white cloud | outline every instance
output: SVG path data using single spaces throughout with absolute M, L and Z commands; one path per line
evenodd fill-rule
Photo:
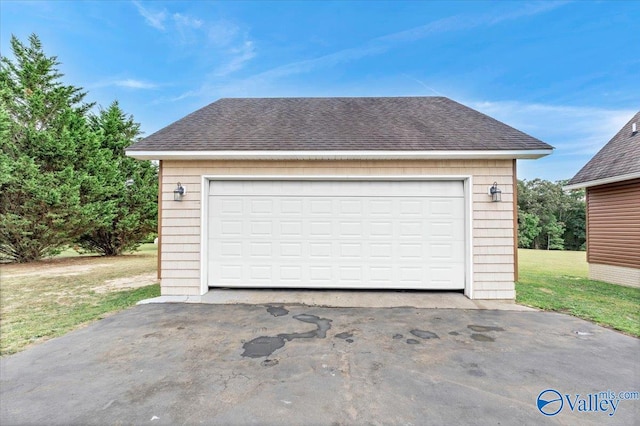
M 122 80 L 115 80 L 112 84 L 116 86 L 136 89 L 154 89 L 158 87 L 157 84 L 140 80 L 130 79 L 126 79 Z
M 256 49 L 254 41 L 250 39 L 248 31 L 241 31 L 240 27 L 236 24 L 225 20 L 220 20 L 209 25 L 207 29 L 207 39 L 209 43 L 217 52 L 218 57 L 221 58 L 221 64 L 217 66 L 212 75 L 216 77 L 221 77 L 226 76 L 241 69 L 252 59 L 256 56 Z
M 572 2 L 572 0 L 562 0 L 558 1 L 545 1 L 547 2 L 538 1 L 526 3 L 522 8 L 509 12 L 500 14 L 487 18 L 487 25 L 493 25 L 504 21 L 518 19 L 522 17 L 532 16 L 553 10 Z
M 133 0 L 133 3 L 136 7 L 141 16 L 143 16 L 148 24 L 156 29 L 164 31 L 166 26 L 164 24 L 167 17 L 167 14 L 165 10 L 155 12 L 148 9 L 144 7 L 137 0 Z
M 132 0 L 132 2 L 136 7 L 139 13 L 145 20 L 148 25 L 159 30 L 164 31 L 167 29 L 167 25 L 173 24 L 173 26 L 180 34 L 184 38 L 184 33 L 190 30 L 202 28 L 203 20 L 181 13 L 173 13 L 170 17 L 170 21 L 168 12 L 164 9 L 159 11 L 154 11 L 144 7 L 138 0 Z
M 194 44 L 199 44 L 200 35 L 201 29 L 203 25 L 203 21 L 197 18 L 188 15 L 177 13 L 173 13 L 172 18 L 173 28 L 177 34 L 174 40 L 178 40 L 181 45 Z
M 112 79 L 106 79 L 93 84 L 88 85 L 88 88 L 118 87 L 133 89 L 138 89 L 147 90 L 159 88 L 158 84 L 142 80 L 128 78 L 126 79 L 110 78 Z
M 256 55 L 254 43 L 250 40 L 246 40 L 239 45 L 228 50 L 230 54 L 230 59 L 216 70 L 215 75 L 220 76 L 225 76 L 239 70 Z
M 207 36 L 210 43 L 216 46 L 223 47 L 227 46 L 233 42 L 237 37 L 241 29 L 235 24 L 225 21 L 218 21 L 213 23 L 209 26 Z
M 295 62 L 276 67 L 258 74 L 253 77 L 257 79 L 271 79 L 309 72 L 319 68 L 334 66 L 340 63 L 348 62 L 376 54 L 382 53 L 389 49 L 386 47 L 373 42 L 366 45 L 354 48 L 345 49 L 329 54 L 315 58 Z
M 555 155 L 593 155 L 612 138 L 637 111 L 621 109 L 611 109 L 592 107 L 552 105 L 511 101 L 471 101 L 463 103 L 505 123 L 557 147 Z
M 428 85 L 421 80 L 405 73 L 401 74 L 405 77 L 414 81 L 427 90 L 437 96 L 444 96 L 444 95 L 432 87 Z
M 523 7 L 507 12 L 472 15 L 457 15 L 433 21 L 424 25 L 390 34 L 377 38 L 378 41 L 395 43 L 416 41 L 427 37 L 432 34 L 459 31 L 480 27 L 490 27 L 506 21 L 516 20 L 528 16 L 532 16 L 550 11 L 566 4 L 566 2 L 537 2 L 525 4 Z
M 156 11 L 146 8 L 137 0 L 131 0 L 147 24 L 159 30 L 164 31 L 171 37 L 171 41 L 183 48 L 188 45 L 198 45 L 197 54 L 201 54 L 205 45 L 212 46 L 212 51 L 207 51 L 207 56 L 218 59 L 218 64 L 211 75 L 218 77 L 226 76 L 240 70 L 252 59 L 256 56 L 256 50 L 255 43 L 249 37 L 247 30 L 241 31 L 239 26 L 234 23 L 224 20 L 209 23 L 197 17 L 182 13 L 168 14 L 167 10 Z M 195 54 L 186 50 L 187 54 Z
M 199 19 L 191 17 L 190 16 L 178 13 L 173 13 L 173 19 L 178 27 L 188 27 L 196 29 L 202 27 L 203 21 Z

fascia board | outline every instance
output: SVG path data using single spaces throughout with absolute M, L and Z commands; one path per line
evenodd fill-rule
M 640 172 L 635 172 L 637 173 L 633 173 L 622 175 L 599 179 L 587 181 L 570 185 L 567 185 L 562 188 L 565 190 L 572 190 L 579 189 L 596 186 L 604 185 L 629 180 L 636 179 L 640 178 Z
M 126 151 L 126 155 L 135 158 L 145 160 L 419 160 L 442 159 L 536 159 L 552 154 L 553 149 L 541 149 L 539 150 L 506 150 L 468 151 L 464 150 L 434 151 L 176 151 L 159 151 L 130 150 Z

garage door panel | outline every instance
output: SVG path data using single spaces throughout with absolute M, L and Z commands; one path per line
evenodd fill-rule
M 464 242 L 438 243 L 433 243 L 429 243 L 428 246 L 427 255 L 431 262 L 429 263 L 435 263 L 450 262 L 453 257 L 462 250 L 464 250 Z
M 456 212 L 455 206 L 454 205 L 455 203 L 453 199 L 446 200 L 429 200 L 428 205 L 431 217 L 436 217 L 440 218 L 444 217 L 446 218 L 450 218 L 454 216 Z
M 398 232 L 399 232 L 398 237 L 404 239 L 422 239 L 425 234 L 425 229 L 423 221 L 400 221 Z
M 249 252 L 251 257 L 260 258 L 265 258 L 270 259 L 277 255 L 273 249 L 273 243 L 269 242 L 250 242 L 249 244 L 250 248 Z
M 446 198 L 456 198 L 465 196 L 461 181 L 318 181 L 311 180 L 307 181 L 272 181 L 266 180 L 264 181 L 213 181 L 208 192 L 212 196 L 234 196 L 241 193 L 245 196 L 290 196 L 294 194 L 304 194 L 311 197 L 374 197 L 383 194 L 392 197 L 413 197 L 417 194 L 427 197 Z
M 407 260 L 413 263 L 414 262 L 424 258 L 426 254 L 424 246 L 422 243 L 399 243 L 399 254 L 400 260 Z
M 324 260 L 332 256 L 332 242 L 314 242 L 316 241 L 307 243 L 310 248 L 310 253 L 309 258 L 312 259 L 317 258 Z
M 242 283 L 242 267 L 240 264 L 236 264 L 228 265 L 230 264 L 221 263 L 218 267 L 220 274 L 220 278 L 226 282 L 238 284 Z
M 369 268 L 370 272 L 370 278 L 371 282 L 376 284 L 383 288 L 393 285 L 393 268 L 389 266 L 375 266 Z
M 330 238 L 332 235 L 332 221 L 327 220 L 317 221 L 309 221 L 309 227 L 308 236 L 314 238 Z M 302 233 L 299 235 L 302 237 Z
M 338 243 L 339 247 L 340 257 L 344 259 L 361 259 L 366 256 L 363 256 L 363 244 L 355 242 L 351 243 L 347 242 Z
M 362 267 L 358 266 L 340 266 L 336 269 L 338 269 L 338 274 L 340 281 L 347 283 L 352 281 L 352 284 L 356 284 L 362 281 L 363 276 L 362 275 Z
M 220 241 L 219 244 L 214 245 L 211 251 L 212 256 L 210 256 L 210 261 L 213 258 L 221 257 L 226 258 L 233 258 L 240 259 L 242 256 L 242 241 L 233 240 L 231 241 Z
M 283 220 L 278 223 L 279 229 L 279 235 L 284 239 L 292 239 L 299 240 L 303 235 L 303 224 L 301 220 Z
M 349 238 L 354 238 L 361 239 L 363 236 L 363 223 L 359 221 L 341 220 L 343 221 L 336 221 L 338 224 L 339 233 L 340 237 Z
M 240 214 L 242 211 L 242 205 L 243 203 L 241 199 L 233 198 L 222 198 L 219 202 L 219 206 L 221 213 L 226 214 Z
M 393 251 L 393 247 L 392 243 L 375 243 L 373 242 L 369 244 L 370 248 L 370 255 L 372 259 L 379 260 L 385 260 L 389 261 L 392 259 Z
M 270 238 L 274 238 L 273 231 L 273 225 L 271 221 L 259 220 L 254 220 L 250 222 L 250 233 L 251 237 L 266 238 L 264 237 Z
M 454 222 L 432 222 L 430 225 L 430 230 L 429 235 L 434 239 L 442 238 L 446 239 L 450 239 L 452 234 L 455 232 Z
M 282 242 L 279 244 L 280 250 L 280 257 L 282 258 L 289 259 L 294 258 L 299 259 L 304 255 L 302 250 L 303 246 L 302 242 Z
M 393 204 L 392 200 L 389 199 L 385 200 L 378 200 L 372 199 L 368 201 L 368 212 L 370 216 L 375 217 L 386 217 L 390 218 L 393 214 L 392 206 Z
M 242 235 L 242 221 L 238 220 L 222 220 L 216 223 L 215 223 L 212 230 L 216 233 L 223 238 L 228 237 L 235 237 L 240 238 Z
M 331 280 L 333 276 L 332 270 L 332 266 L 328 265 L 321 266 L 310 266 L 309 268 L 310 274 L 310 278 L 313 283 L 323 282 L 325 285 L 329 285 Z
M 266 265 L 249 265 L 249 279 L 252 281 L 256 280 L 265 281 L 272 281 L 272 266 Z
M 345 182 L 305 181 L 296 183 L 285 181 L 222 181 L 210 183 L 208 238 L 208 279 L 211 286 L 343 288 L 464 288 L 464 203 L 462 182 Z
M 383 239 L 384 238 L 389 238 L 393 237 L 393 225 L 390 219 L 385 221 L 381 220 L 376 220 L 369 223 L 369 233 L 370 237 Z
M 333 210 L 333 200 L 329 198 L 323 198 L 319 199 L 314 199 L 310 200 L 310 214 L 317 215 L 331 217 Z
M 296 284 L 303 279 L 302 267 L 299 265 L 284 265 L 280 267 L 280 280 L 286 283 L 292 283 Z
M 415 266 L 400 266 L 399 269 L 400 275 L 399 273 L 400 284 L 404 286 L 415 287 L 421 285 L 423 281 L 424 277 L 424 272 L 423 268 Z
M 338 201 L 338 214 L 345 216 L 355 215 L 359 216 L 363 214 L 363 200 L 359 199 L 342 199 Z
M 298 199 L 282 199 L 279 205 L 280 209 L 280 214 L 284 216 L 301 216 L 303 212 L 303 205 L 302 200 Z
M 259 199 L 250 200 L 250 210 L 252 214 L 274 216 L 273 205 L 273 200 L 269 199 L 261 198 Z
M 424 213 L 425 201 L 421 200 L 409 200 L 403 199 L 398 202 L 399 206 L 399 211 L 402 217 L 421 217 Z

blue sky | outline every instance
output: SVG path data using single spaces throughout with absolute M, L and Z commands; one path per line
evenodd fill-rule
M 87 99 L 105 107 L 117 98 L 125 112 L 133 115 L 147 135 L 222 97 L 339 96 L 446 96 L 492 116 L 556 147 L 554 154 L 541 160 L 519 162 L 519 177 L 558 180 L 572 177 L 640 108 L 640 1 L 510 2 L 459 1 L 455 2 L 332 2 L 84 1 L 1 1 L 0 6 L 0 48 L 3 56 L 11 56 L 9 40 L 12 33 L 24 41 L 33 31 L 41 38 L 46 54 L 59 56 L 65 83 L 83 87 L 89 92 Z

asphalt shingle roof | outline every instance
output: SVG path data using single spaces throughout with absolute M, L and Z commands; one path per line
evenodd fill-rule
M 578 173 L 569 181 L 567 185 L 574 185 L 602 179 L 612 178 L 636 173 L 640 173 L 640 132 L 632 133 L 632 124 L 636 123 L 637 128 L 640 130 L 640 110 L 632 118 Z
M 553 147 L 541 141 L 477 111 L 444 97 L 370 97 L 338 98 L 223 98 L 192 113 L 131 146 L 127 151 L 308 151 L 382 151 L 517 150 L 547 150 Z

